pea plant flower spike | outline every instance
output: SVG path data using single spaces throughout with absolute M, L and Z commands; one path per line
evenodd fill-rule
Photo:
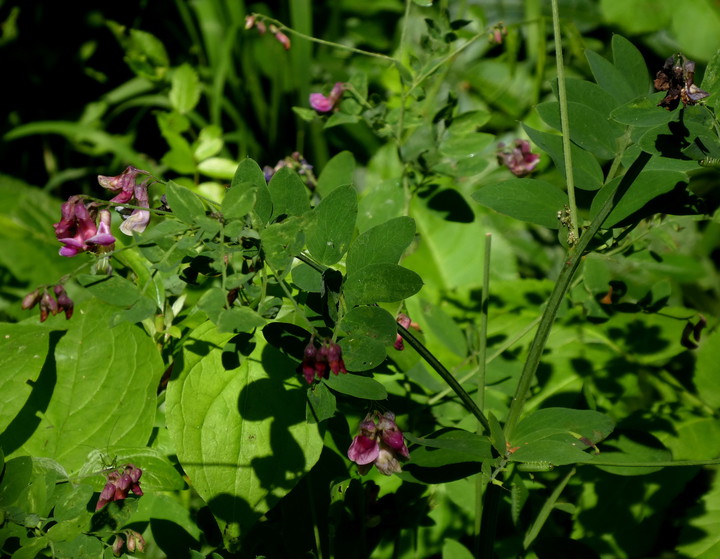
M 507 147 L 502 143 L 499 144 L 499 148 L 497 153 L 498 163 L 505 166 L 516 176 L 521 177 L 528 175 L 534 170 L 540 160 L 540 156 L 531 152 L 530 143 L 526 140 L 516 139 L 513 143 L 512 147 Z
M 365 475 L 373 465 L 384 475 L 402 472 L 399 459 L 409 459 L 409 452 L 402 434 L 395 421 L 395 416 L 391 411 L 380 414 L 377 410 L 368 414 L 360 425 L 360 432 L 353 440 L 347 454 L 349 459 L 358 464 L 358 469 L 361 475 Z
M 148 188 L 151 180 L 148 172 L 130 166 L 119 175 L 113 177 L 98 175 L 98 182 L 101 186 L 118 194 L 109 201 L 120 204 L 130 204 L 148 209 L 137 209 L 129 210 L 121 206 L 117 208 L 124 221 L 119 228 L 125 235 L 132 236 L 133 231 L 141 233 L 145 230 L 150 220 Z M 138 184 L 137 180 L 138 175 L 147 175 L 146 179 Z
M 143 495 L 139 480 L 142 475 L 142 470 L 132 464 L 127 464 L 122 471 L 118 470 L 112 470 L 107 475 L 107 481 L 101 493 L 95 511 L 99 510 L 110 502 L 115 501 L 123 500 L 127 498 L 130 491 L 137 496 Z
M 84 251 L 101 252 L 97 247 L 113 247 L 116 240 L 110 232 L 110 224 L 111 216 L 107 210 L 98 211 L 93 207 L 86 207 L 81 195 L 73 195 L 61 207 L 62 219 L 53 225 L 58 241 L 64 245 L 59 251 L 60 256 L 72 257 Z
M 318 112 L 325 113 L 335 110 L 337 107 L 345 89 L 346 89 L 346 85 L 341 82 L 336 82 L 328 96 L 319 93 L 312 93 L 309 97 L 309 102 L 311 107 Z

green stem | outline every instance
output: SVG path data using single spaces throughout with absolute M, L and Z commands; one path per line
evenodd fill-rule
M 349 46 L 320 39 L 297 31 L 283 24 L 277 20 L 258 13 L 250 14 L 260 20 L 272 23 L 280 30 L 300 38 L 337 49 L 344 50 L 358 54 L 382 59 L 389 62 L 398 63 L 398 60 L 392 57 L 371 51 L 367 51 Z
M 560 20 L 557 0 L 552 0 L 552 11 L 558 81 L 558 93 L 560 113 L 564 163 L 571 224 L 571 236 L 574 240 L 579 238 L 577 215 L 577 207 L 575 197 L 574 179 L 573 172 L 567 97 L 565 83 L 564 66 L 562 48 L 562 40 L 560 26 Z
M 641 152 L 604 203 L 597 215 L 576 245 L 569 250 L 563 267 L 553 289 L 532 343 L 514 396 L 510 406 L 508 417 L 504 429 L 506 439 L 511 441 L 512 433 L 522 413 L 536 371 L 543 353 L 551 328 L 560 306 L 568 290 L 573 277 L 588 246 L 617 202 L 635 180 L 650 159 L 650 154 Z
M 418 352 L 423 359 L 435 370 L 452 389 L 462 401 L 465 406 L 478 420 L 484 429 L 486 433 L 490 433 L 489 423 L 483 412 L 482 412 L 473 399 L 463 388 L 455 378 L 415 336 L 401 325 L 397 324 L 398 332 L 405 341 Z
M 483 280 L 481 300 L 479 343 L 478 354 L 478 367 L 477 376 L 478 390 L 476 398 L 479 409 L 484 410 L 484 401 L 486 378 L 487 333 L 488 325 L 489 290 L 490 272 L 490 259 L 492 239 L 492 234 L 487 234 L 485 238 L 485 245 L 483 269 Z
M 532 525 L 528 530 L 523 541 L 523 547 L 526 551 L 535 539 L 544 525 L 562 492 L 572 476 L 576 473 L 576 469 L 572 468 L 568 473 L 555 488 L 544 504 Z

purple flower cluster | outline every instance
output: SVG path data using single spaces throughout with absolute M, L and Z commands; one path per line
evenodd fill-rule
M 539 162 L 540 156 L 536 154 L 531 153 L 530 143 L 526 140 L 516 139 L 513 143 L 513 147 L 507 147 L 502 143 L 499 144 L 499 148 L 497 153 L 498 163 L 507 167 L 515 176 L 522 177 L 531 173 Z
M 336 376 L 340 373 L 347 373 L 342 356 L 342 348 L 337 344 L 331 341 L 325 340 L 318 349 L 315 345 L 313 336 L 304 351 L 302 365 L 302 371 L 307 382 L 311 384 L 316 376 L 320 379 L 329 377 L 329 371 L 332 371 Z
M 377 411 L 368 414 L 360 425 L 360 432 L 353 440 L 348 450 L 348 458 L 357 464 L 359 472 L 364 475 L 370 470 L 373 464 L 382 474 L 387 475 L 401 472 L 399 458 L 409 459 L 409 452 L 402 434 L 395 421 L 395 415 L 391 412 L 386 412 L 382 415 Z
M 40 307 L 40 319 L 43 323 L 51 313 L 54 316 L 61 312 L 65 313 L 66 319 L 70 319 L 73 313 L 74 307 L 74 303 L 67 294 L 62 284 L 57 284 L 52 287 L 53 295 L 48 292 L 49 285 L 43 288 L 39 288 L 25 296 L 21 305 L 24 310 L 29 310 L 39 303 Z
M 262 36 L 268 29 L 274 36 L 276 40 L 282 44 L 285 50 L 289 50 L 291 46 L 291 42 L 288 36 L 281 31 L 275 24 L 266 25 L 264 21 L 256 14 L 251 14 L 245 17 L 245 29 L 247 30 L 255 27 Z
M 121 207 L 117 209 L 124 220 L 119 229 L 126 235 L 132 236 L 133 231 L 142 233 L 148 225 L 150 217 L 148 188 L 150 181 L 148 172 L 129 166 L 122 174 L 112 177 L 99 175 L 97 180 L 101 186 L 118 194 L 109 202 L 120 204 L 130 204 L 141 207 L 131 211 Z M 148 176 L 142 182 L 137 183 L 138 174 Z
M 347 86 L 341 82 L 336 82 L 329 95 L 327 96 L 320 93 L 312 93 L 309 97 L 309 102 L 311 107 L 318 112 L 326 113 L 336 109 L 343 94 Z
M 126 498 L 130 492 L 138 496 L 142 496 L 143 492 L 138 483 L 143 471 L 132 464 L 127 464 L 122 471 L 118 470 L 112 470 L 107 475 L 107 481 L 101 493 L 95 511 L 99 510 L 109 502 L 122 500 Z
M 57 239 L 64 245 L 58 253 L 63 256 L 72 257 L 84 251 L 99 252 L 111 251 L 116 240 L 110 232 L 110 223 L 111 217 L 108 210 L 97 211 L 96 207 L 92 204 L 87 208 L 81 196 L 73 195 L 61 207 L 61 220 L 53 225 Z M 110 247 L 105 249 L 99 247 Z
M 313 166 L 297 151 L 281 160 L 273 167 L 268 165 L 264 166 L 263 171 L 266 182 L 270 181 L 274 174 L 282 168 L 286 167 L 296 171 L 310 189 L 314 189 L 316 185 L 317 181 L 313 173 Z

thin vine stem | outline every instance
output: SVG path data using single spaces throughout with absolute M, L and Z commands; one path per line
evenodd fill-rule
M 512 433 L 521 415 L 550 332 L 551 328 L 561 304 L 569 288 L 574 275 L 588 246 L 616 204 L 617 200 L 624 194 L 640 173 L 650 159 L 650 154 L 641 152 L 606 200 L 593 221 L 584 233 L 577 244 L 568 251 L 567 257 L 547 304 L 534 338 L 531 344 L 527 358 L 511 404 L 504 430 L 506 439 L 511 441 Z
M 462 401 L 465 406 L 478 420 L 488 434 L 490 431 L 489 422 L 484 414 L 477 405 L 475 401 L 461 385 L 457 380 L 415 336 L 401 325 L 397 323 L 397 329 L 402 338 L 435 370 L 452 389 Z
M 563 152 L 570 218 L 571 235 L 573 239 L 579 239 L 579 235 L 573 171 L 567 96 L 566 90 L 562 46 L 562 39 L 560 25 L 560 20 L 557 0 L 552 0 L 552 12 L 558 83 L 558 97 L 559 101 L 561 125 Z

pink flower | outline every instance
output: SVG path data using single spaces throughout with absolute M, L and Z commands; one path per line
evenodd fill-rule
M 101 186 L 118 194 L 109 201 L 121 204 L 130 203 L 134 200 L 134 205 L 144 208 L 149 208 L 148 186 L 149 178 L 138 184 L 136 179 L 138 175 L 149 175 L 148 172 L 129 166 L 122 174 L 113 177 L 103 176 L 98 176 L 98 181 Z M 131 237 L 134 231 L 142 233 L 148 225 L 150 218 L 150 211 L 143 209 L 135 209 L 131 212 L 121 207 L 117 207 L 124 221 L 119 230 Z
M 499 144 L 499 149 L 497 153 L 498 163 L 507 167 L 516 176 L 521 177 L 526 175 L 533 171 L 540 159 L 540 155 L 531 153 L 529 141 L 517 139 L 513 143 L 513 147 L 507 149 L 503 143 Z
M 301 365 L 302 371 L 308 384 L 312 383 L 315 377 L 320 378 L 329 378 L 328 367 L 336 376 L 340 373 L 347 373 L 342 356 L 342 349 L 337 343 L 325 340 L 319 349 L 315 347 L 313 336 L 304 351 L 302 364 Z
M 401 471 L 400 463 L 398 458 L 409 458 L 409 452 L 405 443 L 402 433 L 395 422 L 395 415 L 391 412 L 387 412 L 381 415 L 377 410 L 367 415 L 360 425 L 360 432 L 353 440 L 348 450 L 348 458 L 358 464 L 358 469 L 362 476 L 369 471 L 373 464 L 383 475 L 390 475 Z
M 320 93 L 312 93 L 309 98 L 310 106 L 315 110 L 322 113 L 329 112 L 335 109 L 346 87 L 345 83 L 337 82 L 334 86 L 328 97 Z
M 61 207 L 61 220 L 53 225 L 57 239 L 64 245 L 59 251 L 60 256 L 72 257 L 82 252 L 89 251 L 98 252 L 97 246 L 111 247 L 115 243 L 115 239 L 110 232 L 109 226 L 110 222 L 110 214 L 105 210 L 100 212 L 100 224 L 96 226 L 95 219 L 85 205 L 81 196 L 76 195 L 71 197 Z
M 101 493 L 95 511 L 99 510 L 108 503 L 114 501 L 126 499 L 130 491 L 137 496 L 142 496 L 143 492 L 138 483 L 143 471 L 132 464 L 127 464 L 122 471 L 117 470 L 113 470 L 107 474 L 107 481 Z

